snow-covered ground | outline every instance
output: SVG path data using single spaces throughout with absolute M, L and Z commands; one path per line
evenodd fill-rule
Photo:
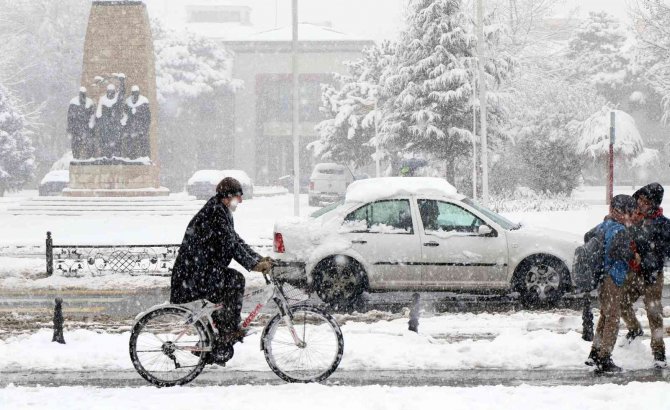
M 581 339 L 581 317 L 578 312 L 566 311 L 544 313 L 528 312 L 489 314 L 445 314 L 420 319 L 419 334 L 407 330 L 407 317 L 390 320 L 376 320 L 375 311 L 360 315 L 354 321 L 340 316 L 345 343 L 345 353 L 339 368 L 343 370 L 397 370 L 420 369 L 426 370 L 489 369 L 584 369 L 583 362 L 588 355 L 591 345 Z M 73 330 L 65 333 L 66 345 L 51 342 L 53 332 L 48 328 L 32 334 L 15 336 L 0 342 L 0 368 L 9 371 L 100 370 L 121 370 L 134 368 L 128 356 L 129 333 L 99 333 L 83 329 Z M 227 370 L 254 371 L 268 371 L 268 366 L 259 347 L 260 332 L 248 336 L 244 343 L 236 345 L 235 357 L 227 364 Z M 626 369 L 647 369 L 651 367 L 651 352 L 648 339 L 623 346 L 617 346 L 613 354 L 614 360 Z M 640 316 L 643 324 L 647 320 Z
M 313 385 L 246 386 L 158 389 L 149 387 L 108 389 L 85 387 L 34 388 L 12 387 L 0 390 L 0 402 L 8 409 L 65 409 L 69 410 L 110 409 L 182 409 L 209 408 L 218 404 L 226 409 L 302 409 L 337 410 L 348 409 L 383 410 L 428 409 L 439 408 L 475 410 L 480 409 L 578 409 L 601 410 L 626 409 L 666 409 L 670 400 L 670 390 L 667 383 L 635 383 L 624 385 L 607 384 L 587 387 L 583 386 L 538 387 L 524 385 L 516 387 L 490 386 L 465 388 L 455 387 L 403 387 L 373 386 L 353 387 Z

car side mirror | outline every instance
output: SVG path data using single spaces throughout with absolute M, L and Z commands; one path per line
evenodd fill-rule
M 478 234 L 481 236 L 488 236 L 492 234 L 493 232 L 492 228 L 487 225 L 480 225 L 478 229 Z

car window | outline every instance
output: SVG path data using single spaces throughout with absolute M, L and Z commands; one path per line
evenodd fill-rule
M 418 200 L 419 209 L 424 229 L 426 233 L 437 232 L 451 232 L 449 231 L 472 233 L 477 232 L 480 226 L 485 224 L 483 220 L 461 207 L 451 203 L 433 200 Z
M 357 209 L 346 216 L 342 227 L 345 232 L 362 232 L 392 234 L 413 234 L 413 227 L 409 200 L 403 199 L 401 200 L 388 200 L 373 202 Z
M 315 218 L 316 218 L 329 212 L 344 204 L 344 200 L 340 200 L 342 201 L 339 201 L 324 207 L 310 214 L 310 217 Z

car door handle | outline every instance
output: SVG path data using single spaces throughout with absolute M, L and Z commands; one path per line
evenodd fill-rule
M 352 243 L 355 244 L 365 244 L 368 242 L 365 240 L 353 240 Z
M 439 246 L 439 243 L 435 242 L 429 242 L 422 244 L 427 247 L 435 247 Z

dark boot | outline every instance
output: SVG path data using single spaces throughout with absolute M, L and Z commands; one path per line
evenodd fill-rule
M 206 361 L 207 364 L 215 364 L 223 366 L 232 358 L 234 354 L 234 350 L 232 345 L 225 343 L 217 342 L 214 347 L 213 351 L 207 356 Z
M 599 357 L 596 361 L 596 373 L 614 373 L 621 372 L 622 368 L 618 367 L 612 360 L 611 355 L 604 357 Z
M 592 347 L 591 351 L 587 359 L 584 363 L 588 366 L 594 366 L 596 363 L 598 356 L 598 350 L 594 347 Z
M 626 335 L 626 339 L 629 344 L 633 342 L 634 339 L 638 337 L 643 335 L 643 330 L 641 329 L 633 329 L 628 331 Z
M 664 369 L 667 367 L 665 351 L 659 351 L 653 353 L 654 361 L 654 367 L 658 369 Z

